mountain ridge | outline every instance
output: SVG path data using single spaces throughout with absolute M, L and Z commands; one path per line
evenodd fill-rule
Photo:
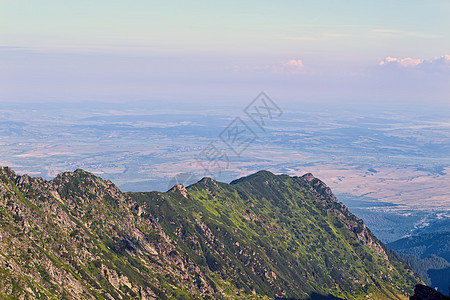
M 187 187 L 176 186 L 166 192 L 122 193 L 111 181 L 102 179 L 81 169 L 60 174 L 50 181 L 25 175 L 18 176 L 9 168 L 0 168 L 0 215 L 1 229 L 0 286 L 6 295 L 71 299 L 75 295 L 80 298 L 115 299 L 135 298 L 146 299 L 267 299 L 275 297 L 306 299 L 315 294 L 356 299 L 370 297 L 381 299 L 404 299 L 420 280 L 396 258 L 395 254 L 384 246 L 361 221 L 336 199 L 327 185 L 309 173 L 299 178 L 262 171 L 236 180 L 228 184 L 205 178 Z

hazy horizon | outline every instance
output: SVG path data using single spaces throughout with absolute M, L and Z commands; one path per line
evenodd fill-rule
M 268 1 L 227 2 L 215 1 L 199 1 L 193 4 L 176 1 L 136 1 L 129 3 L 114 1 L 66 1 L 59 3 L 44 0 L 32 1 L 0 1 L 0 102 L 67 102 L 100 101 L 106 102 L 151 101 L 168 101 L 188 103 L 217 103 L 230 101 L 237 104 L 253 97 L 262 90 L 284 103 L 335 102 L 350 105 L 356 102 L 369 103 L 373 102 L 447 105 L 450 92 L 450 38 L 449 3 L 442 0 L 429 3 L 418 1 L 384 1 L 373 3 L 368 1 L 324 2 L 288 1 L 276 4 Z

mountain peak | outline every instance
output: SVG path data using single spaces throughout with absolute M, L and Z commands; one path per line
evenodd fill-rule
M 184 196 L 186 199 L 187 197 L 187 191 L 185 187 L 181 184 L 177 184 L 171 188 L 168 192 L 178 192 Z
M 272 176 L 275 176 L 275 174 L 270 171 L 266 170 L 261 170 L 253 174 L 256 175 Z
M 210 177 L 203 177 L 203 178 L 199 180 L 196 184 L 201 184 L 207 186 L 213 184 L 213 185 L 217 185 L 217 181 Z
M 204 177 L 197 182 L 205 183 L 214 182 L 216 181 L 210 177 Z
M 3 166 L 5 167 L 0 167 L 0 173 L 7 174 L 5 175 L 14 176 L 15 178 L 16 174 L 10 167 L 6 166 Z
M 271 172 L 266 170 L 261 170 L 257 172 L 240 178 L 232 181 L 230 184 L 235 184 L 243 182 L 249 182 L 260 181 L 262 182 L 275 177 L 275 176 L 279 176 Z
M 313 180 L 317 178 L 311 173 L 307 173 L 305 174 L 302 176 L 300 176 L 304 179 L 309 182 L 313 181 Z

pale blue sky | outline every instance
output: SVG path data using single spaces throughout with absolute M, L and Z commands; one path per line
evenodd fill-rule
M 117 99 L 129 97 L 178 97 L 188 90 L 191 97 L 195 97 L 198 90 L 205 97 L 226 91 L 235 96 L 245 89 L 249 92 L 267 88 L 293 99 L 304 94 L 295 89 L 299 86 L 308 87 L 308 96 L 324 93 L 323 88 L 329 86 L 338 98 L 347 97 L 349 90 L 361 89 L 363 78 L 382 79 L 392 76 L 403 78 L 397 88 L 429 80 L 431 67 L 437 58 L 450 53 L 450 1 L 337 1 L 171 1 L 63 0 L 0 0 L 0 67 L 4 70 L 0 76 L 0 95 L 4 99 L 39 101 L 39 97 L 48 99 L 108 98 L 113 94 L 103 91 L 110 83 Z M 448 88 L 445 84 L 449 70 L 438 65 L 440 75 L 433 74 L 432 90 L 428 95 L 435 93 L 443 102 Z M 378 64 L 388 56 L 398 59 L 383 66 L 389 74 L 380 75 Z M 421 63 L 407 65 L 405 58 L 417 59 Z M 401 75 L 395 73 L 394 67 L 400 68 Z M 59 81 L 62 91 L 53 85 Z M 30 87 L 24 93 L 22 87 Z M 417 92 L 412 92 L 411 96 L 418 96 Z
M 112 50 L 116 47 L 125 47 L 127 52 L 138 51 L 137 47 L 150 51 L 168 53 L 197 53 L 201 51 L 212 51 L 216 53 L 250 54 L 291 55 L 299 51 L 351 51 L 350 46 L 365 51 L 370 55 L 389 51 L 393 54 L 412 54 L 430 56 L 441 54 L 450 48 L 450 3 L 446 1 L 329 1 L 139 1 L 110 1 L 97 0 L 93 1 L 3 0 L 0 4 L 0 30 L 2 46 L 20 46 L 46 48 L 71 47 L 75 49 L 95 47 Z M 434 46 L 432 50 L 426 44 Z

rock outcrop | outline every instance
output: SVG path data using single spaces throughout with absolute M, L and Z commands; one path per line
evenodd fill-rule
M 445 296 L 439 292 L 435 290 L 430 287 L 423 285 L 417 285 L 414 291 L 414 295 L 410 297 L 410 300 L 446 300 L 450 299 L 450 297 Z

